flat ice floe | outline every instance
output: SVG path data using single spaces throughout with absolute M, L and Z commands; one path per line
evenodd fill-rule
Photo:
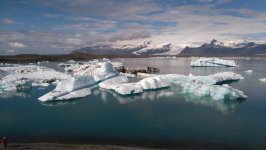
M 217 73 L 212 75 L 204 76 L 196 76 L 191 74 L 188 76 L 177 74 L 173 74 L 161 75 L 168 79 L 169 81 L 169 82 L 173 83 L 178 84 L 182 82 L 188 82 L 190 83 L 194 81 L 199 81 L 203 83 L 204 84 L 212 85 L 217 84 L 221 84 L 225 82 L 232 81 L 236 81 L 241 79 L 245 79 L 239 74 L 237 74 L 233 72 L 220 72 L 222 73 Z
M 47 86 L 48 85 L 44 83 L 50 83 L 68 79 L 70 76 L 66 74 L 59 72 L 49 68 L 33 65 L 26 65 L 26 66 L 6 67 L 2 67 L 0 68 L 1 72 L 0 89 L 1 92 L 8 91 L 17 90 L 21 88 L 28 88 L 32 86 L 43 86 L 43 85 Z
M 238 66 L 237 62 L 233 60 L 226 60 L 214 57 L 210 58 L 204 57 L 198 57 L 200 58 L 195 57 L 193 58 L 192 58 L 190 66 L 193 67 L 214 67 L 219 66 L 234 67 Z

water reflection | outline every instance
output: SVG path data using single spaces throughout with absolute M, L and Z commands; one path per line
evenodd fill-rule
M 123 96 L 118 94 L 114 92 L 111 92 L 114 98 L 121 104 L 125 104 L 133 102 L 138 100 L 147 101 L 147 100 L 149 101 L 153 101 L 159 99 L 173 96 L 175 93 L 167 89 L 163 89 L 159 90 L 147 91 L 145 92 L 140 94 L 127 96 Z
M 205 106 L 212 108 L 223 113 L 224 114 L 229 114 L 234 112 L 238 106 L 244 102 L 245 100 L 227 100 L 229 99 L 221 100 L 213 100 L 207 97 L 201 97 L 201 98 L 191 94 L 185 94 L 184 97 L 186 102 L 193 103 L 194 105 L 198 105 Z
M 31 98 L 30 97 L 32 96 L 32 92 L 31 90 L 25 91 L 18 91 L 15 90 L 11 91 L 1 91 L 0 94 L 0 98 L 2 99 L 6 99 L 14 97 Z
M 77 99 L 74 99 L 70 100 L 64 100 L 52 101 L 42 102 L 40 103 L 44 106 L 53 107 L 63 106 L 66 105 L 72 105 L 77 104 L 75 103 L 79 100 Z

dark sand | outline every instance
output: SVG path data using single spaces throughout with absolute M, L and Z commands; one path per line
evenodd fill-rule
M 7 148 L 1 146 L 0 150 L 154 150 L 163 149 L 161 148 L 150 148 L 127 146 L 122 146 L 104 145 L 91 145 L 73 144 L 66 144 L 48 143 L 11 143 L 13 144 L 9 144 Z

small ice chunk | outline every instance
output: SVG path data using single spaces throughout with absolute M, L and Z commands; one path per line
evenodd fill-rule
M 248 70 L 244 71 L 245 73 L 249 74 L 253 72 L 253 70 Z
M 75 64 L 77 62 L 73 60 L 68 60 L 70 61 L 66 61 L 71 64 Z
M 124 73 L 120 72 L 120 75 L 125 76 L 131 78 L 135 78 L 137 76 L 135 74 L 129 73 Z
M 263 78 L 259 79 L 259 81 L 264 82 L 266 82 L 266 78 Z

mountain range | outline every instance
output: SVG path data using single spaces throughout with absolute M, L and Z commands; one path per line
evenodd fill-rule
M 198 47 L 191 47 L 187 46 L 183 49 L 180 47 L 169 42 L 161 44 L 155 44 L 150 41 L 144 41 L 143 44 L 137 45 L 106 45 L 86 47 L 79 49 L 73 51 L 72 53 L 98 54 L 105 55 L 170 55 L 187 56 L 185 57 L 192 56 L 266 56 L 266 44 L 257 44 L 254 42 L 250 42 L 245 40 L 242 42 L 234 42 L 226 43 L 218 41 L 214 39 L 209 43 L 205 43 Z

